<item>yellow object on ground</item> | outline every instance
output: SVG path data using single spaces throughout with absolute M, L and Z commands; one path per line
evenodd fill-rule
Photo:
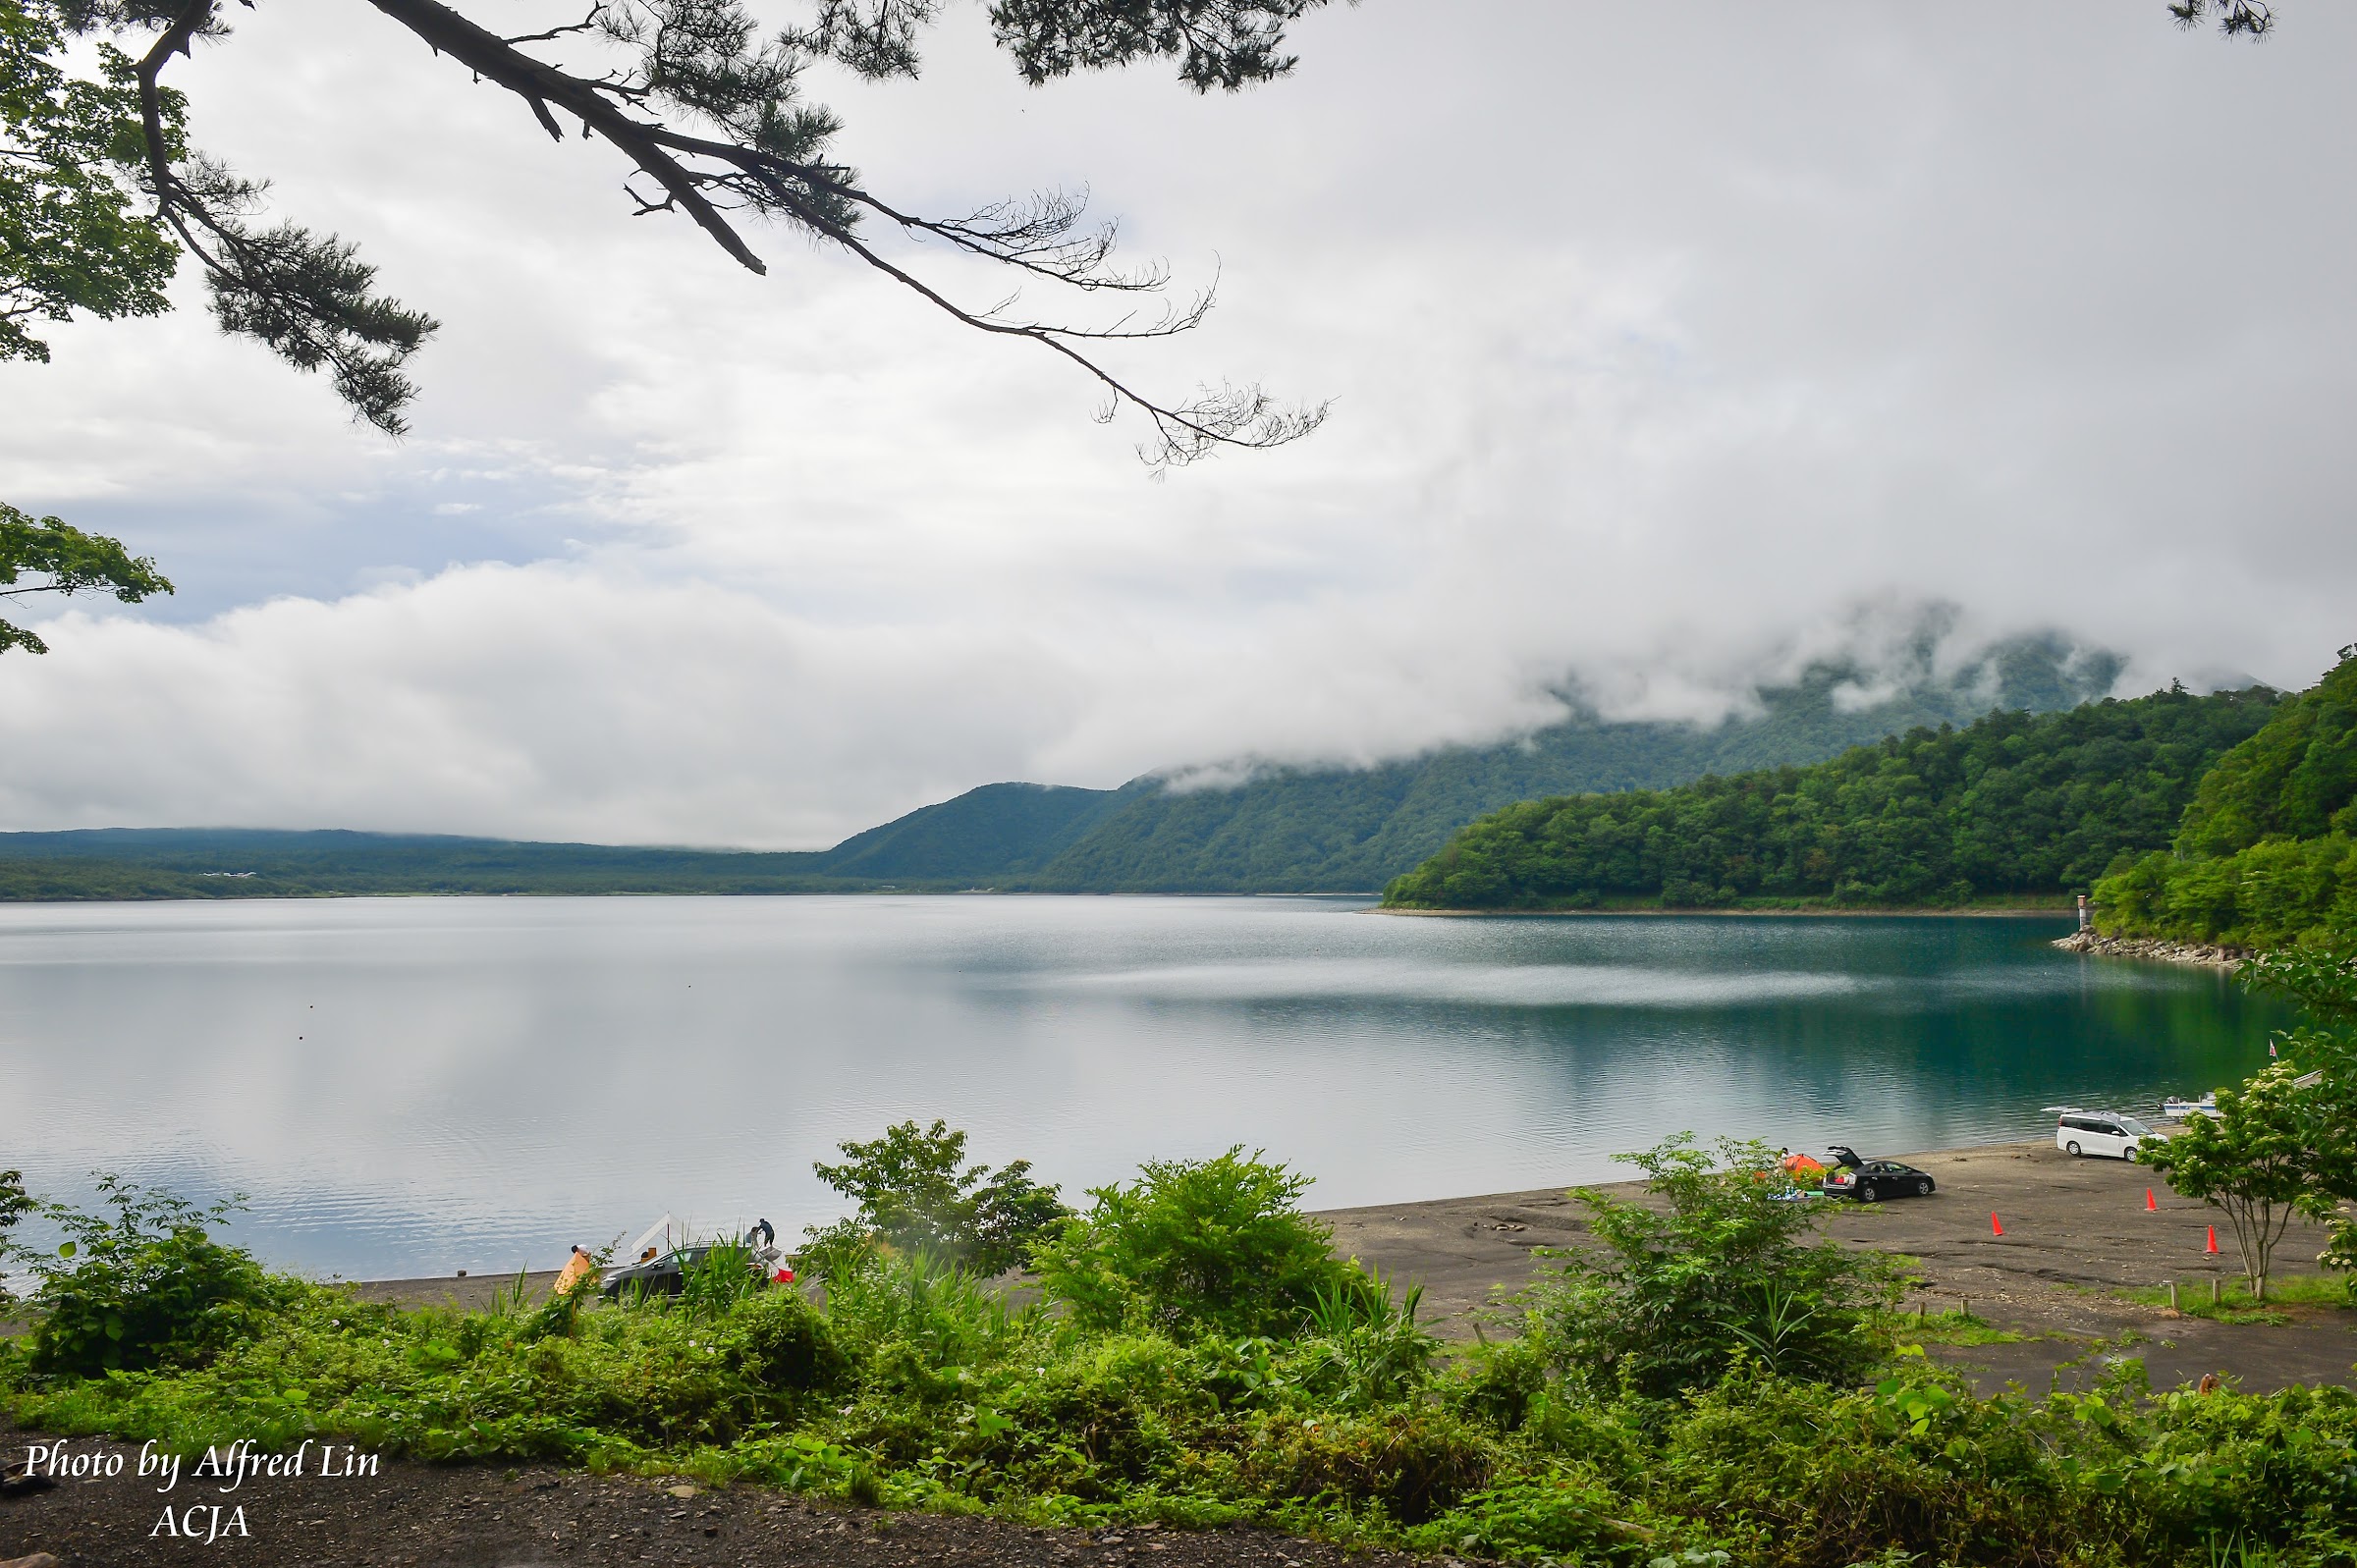
M 576 1246 L 568 1262 L 560 1271 L 554 1285 L 554 1294 L 561 1296 L 569 1294 L 585 1278 L 593 1285 L 597 1283 L 600 1271 L 594 1260 L 583 1250 Z

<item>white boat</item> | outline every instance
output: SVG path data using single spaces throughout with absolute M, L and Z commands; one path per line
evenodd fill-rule
M 2198 1114 L 2216 1117 L 2220 1114 L 2215 1092 L 2205 1094 L 2199 1101 L 2173 1097 L 2165 1099 L 2163 1104 L 2163 1114 L 2165 1119 L 2181 1121 L 2192 1115 Z

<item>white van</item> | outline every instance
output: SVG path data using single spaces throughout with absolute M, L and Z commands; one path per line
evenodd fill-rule
M 2056 1147 L 2073 1156 L 2102 1156 L 2132 1160 L 2140 1143 L 2153 1135 L 2151 1128 L 2137 1119 L 2117 1112 L 2071 1109 L 2059 1114 L 2056 1139 Z

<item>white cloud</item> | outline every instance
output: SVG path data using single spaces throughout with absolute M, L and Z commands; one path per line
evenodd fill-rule
M 1956 645 L 2051 623 L 2133 654 L 2132 683 L 2226 667 L 2301 682 L 2346 640 L 2357 555 L 2341 411 L 2357 387 L 2357 213 L 2322 198 L 2357 132 L 2337 78 L 2357 18 L 2308 8 L 2259 50 L 2178 32 L 2140 3 L 2045 16 L 2034 39 L 1976 13 L 1565 10 L 1521 0 L 1436 36 L 1429 14 L 1379 4 L 1321 13 L 1301 31 L 1302 76 L 1244 98 L 1198 100 L 1148 70 L 1025 92 L 955 11 L 926 83 L 841 88 L 850 151 L 879 186 L 941 209 L 1036 185 L 1090 183 L 1139 243 L 1203 276 L 1220 254 L 1225 303 L 1201 338 L 1123 357 L 1157 388 L 1233 373 L 1339 401 L 1313 441 L 1150 480 L 1068 366 L 959 331 L 881 280 L 774 232 L 757 280 L 678 224 L 626 221 L 606 148 L 551 144 L 508 97 L 450 73 L 359 5 L 262 9 L 190 71 L 199 140 L 278 180 L 286 210 L 361 240 L 393 288 L 443 316 L 413 439 L 397 447 L 347 423 L 320 386 L 212 334 L 201 313 L 61 331 L 58 365 L 1 367 L 0 494 L 102 525 L 158 554 L 187 590 L 154 619 L 59 620 L 47 660 L 0 663 L 0 826 L 227 821 L 809 845 L 971 784 L 1014 776 L 1107 784 L 1143 769 L 1241 756 L 1364 760 L 1545 723 L 1567 676 L 1616 712 L 1707 717 L 1834 646 L 1890 655 L 1921 603 L 1960 605 Z

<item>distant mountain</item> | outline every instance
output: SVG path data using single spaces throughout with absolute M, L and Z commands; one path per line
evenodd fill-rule
M 978 882 L 1036 872 L 1097 825 L 1122 797 L 1120 791 L 1017 783 L 988 784 L 866 831 L 811 857 L 813 867 L 831 876 L 910 883 Z
M 857 891 L 868 885 L 828 876 L 812 853 L 756 853 L 525 842 L 435 836 L 231 829 L 169 829 L 0 834 L 0 900 L 38 900 L 275 897 L 446 893 L 737 893 Z
M 2045 636 L 2001 643 L 1961 670 L 1934 676 L 1928 635 L 1909 680 L 1876 686 L 1868 673 L 1842 662 L 1814 665 L 1790 685 L 1758 689 L 1756 715 L 1713 726 L 1602 720 L 1590 711 L 1526 736 L 1486 747 L 1453 747 L 1369 769 L 1276 767 L 1254 770 L 1237 785 L 1192 787 L 1156 775 L 1108 790 L 1011 783 L 988 784 L 857 835 L 825 851 L 759 853 L 539 843 L 431 836 L 186 829 L 0 834 L 0 899 L 293 896 L 379 893 L 787 893 L 879 889 L 1207 892 L 1371 892 L 1430 857 L 1458 827 L 1513 802 L 1566 793 L 1666 787 L 1710 775 L 1815 761 L 1918 726 L 1962 725 L 1993 709 L 2044 712 L 2069 708 L 2110 689 L 2120 662 Z

